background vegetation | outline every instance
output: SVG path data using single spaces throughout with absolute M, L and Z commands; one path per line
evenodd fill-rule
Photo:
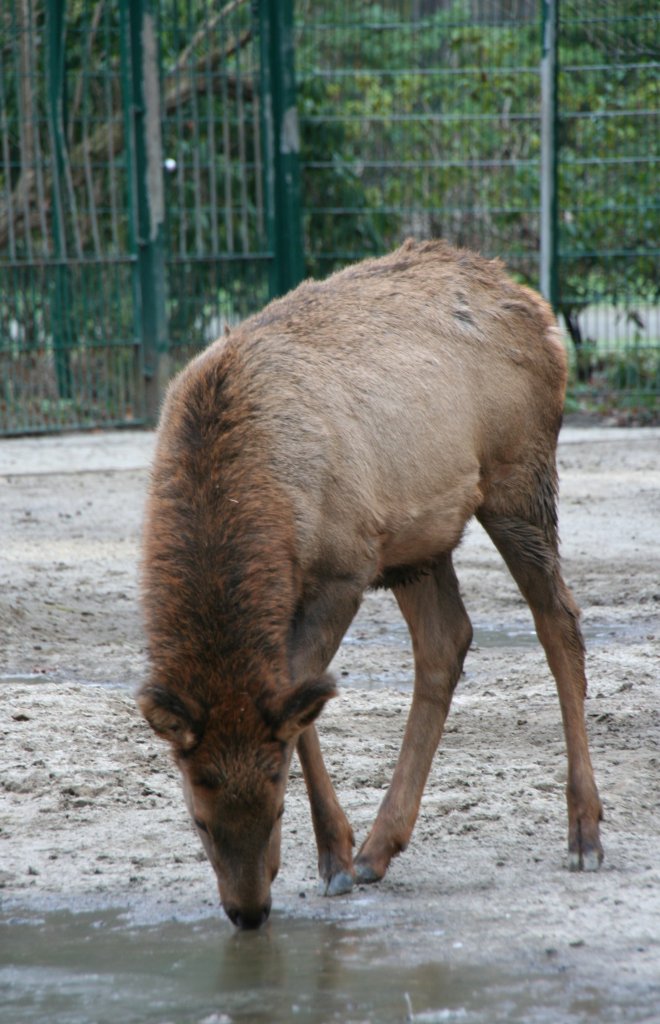
M 297 55 L 305 166 L 306 246 L 312 273 L 322 273 L 349 258 L 386 250 L 408 233 L 442 236 L 504 259 L 525 282 L 538 287 L 539 220 L 540 88 L 538 69 L 541 36 L 540 5 L 533 2 L 482 4 L 462 0 L 440 3 L 348 5 L 340 0 L 326 4 L 321 27 L 315 21 L 313 0 L 303 1 Z M 584 0 L 580 3 L 563 0 L 560 9 L 558 97 L 558 208 L 557 299 L 573 344 L 576 382 L 602 392 L 627 388 L 658 393 L 660 203 L 657 189 L 659 12 L 648 0 Z
M 408 235 L 437 236 L 504 258 L 520 279 L 538 287 L 541 7 L 539 0 L 295 0 L 295 51 L 301 136 L 302 214 L 308 273 L 320 276 L 353 259 L 387 251 Z M 0 14 L 0 429 L 141 419 L 140 331 L 130 58 L 124 32 L 127 4 L 122 0 L 68 0 L 57 69 L 46 0 L 11 0 Z M 562 0 L 559 30 L 558 127 L 558 304 L 573 342 L 574 394 L 605 404 L 626 400 L 653 415 L 660 391 L 659 206 L 657 175 L 660 11 L 655 0 Z M 245 0 L 160 0 L 155 4 L 161 68 L 161 118 L 165 172 L 167 315 L 175 362 L 182 360 L 267 299 L 269 252 L 266 225 L 258 37 L 253 5 Z M 64 148 L 58 157 L 52 98 L 59 80 Z

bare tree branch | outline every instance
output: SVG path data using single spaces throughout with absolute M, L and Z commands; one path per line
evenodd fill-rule
M 204 54 L 191 66 L 184 66 L 194 48 L 221 18 L 247 1 L 233 0 L 198 32 L 180 55 L 168 75 L 163 97 L 163 110 L 166 115 L 188 102 L 193 94 L 208 92 L 209 88 L 220 90 L 225 82 L 230 93 L 241 94 L 243 101 L 251 101 L 254 94 L 253 81 L 242 77 L 239 82 L 234 76 L 208 75 L 208 67 L 223 67 L 225 61 L 249 42 L 253 35 L 250 29 L 245 30 L 223 47 L 217 47 Z M 43 214 L 50 213 L 50 199 L 43 204 L 38 202 L 37 189 L 37 175 L 34 160 L 26 161 L 24 155 L 29 152 L 31 135 L 25 145 L 21 144 L 22 171 L 9 203 L 0 212 L 0 249 L 5 247 L 12 231 L 22 223 L 26 238 L 31 239 L 31 232 L 42 223 Z M 123 151 L 125 142 L 123 121 L 115 120 L 100 126 L 94 133 L 68 151 L 68 164 L 72 171 L 67 191 L 85 186 L 85 167 L 107 155 L 109 147 L 116 157 Z M 49 171 L 41 184 L 47 195 L 51 191 L 52 177 Z M 31 96 L 26 99 L 33 105 L 35 99 Z M 31 0 L 22 0 L 28 6 Z

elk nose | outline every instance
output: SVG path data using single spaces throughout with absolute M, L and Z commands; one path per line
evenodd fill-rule
M 241 930 L 251 930 L 258 929 L 268 919 L 271 907 L 270 900 L 264 907 L 245 910 L 233 907 L 224 907 L 227 915 L 235 926 Z

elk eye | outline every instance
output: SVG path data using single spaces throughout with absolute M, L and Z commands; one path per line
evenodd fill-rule
M 194 818 L 194 824 L 199 830 L 203 832 L 208 833 L 208 828 L 206 824 L 198 818 Z

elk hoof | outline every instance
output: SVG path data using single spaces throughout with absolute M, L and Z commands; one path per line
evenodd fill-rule
M 570 851 L 568 857 L 568 866 L 570 871 L 597 871 L 600 867 L 603 860 L 603 856 L 602 852 L 593 849 L 583 853 L 579 851 Z
M 354 886 L 354 878 L 348 871 L 341 871 L 331 876 L 328 880 L 321 880 L 321 889 L 322 895 L 330 897 L 346 894 L 351 892 Z
M 355 873 L 356 881 L 361 884 L 370 884 L 378 882 L 382 879 L 383 875 L 378 873 L 370 864 L 357 860 L 355 866 Z

